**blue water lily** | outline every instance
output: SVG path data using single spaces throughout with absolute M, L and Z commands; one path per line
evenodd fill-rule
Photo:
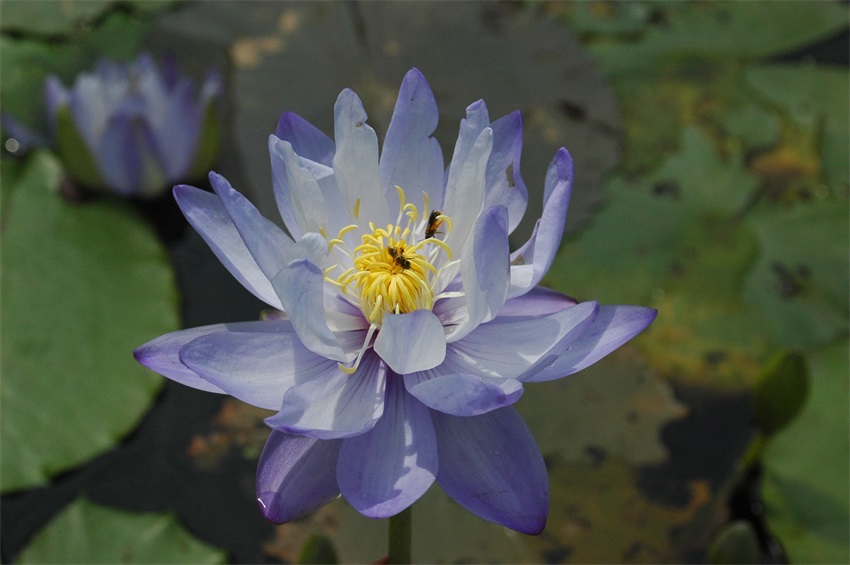
M 342 495 L 360 513 L 373 518 L 393 516 L 410 506 L 436 481 L 453 499 L 480 517 L 532 535 L 543 530 L 548 512 L 549 485 L 543 458 L 531 434 L 513 406 L 527 383 L 558 379 L 587 367 L 641 332 L 654 320 L 655 310 L 637 306 L 606 306 L 585 302 L 537 286 L 551 265 L 562 236 L 573 179 L 573 162 L 567 149 L 558 150 L 546 174 L 543 212 L 528 242 L 511 253 L 507 239 L 524 215 L 528 194 L 519 173 L 523 126 L 518 111 L 491 122 L 483 100 L 468 106 L 448 169 L 433 134 L 439 115 L 434 97 L 423 75 L 414 68 L 404 78 L 380 156 L 378 139 L 355 92 L 345 89 L 336 100 L 333 140 L 294 113 L 285 113 L 269 140 L 275 199 L 288 234 L 264 217 L 220 175 L 210 173 L 214 194 L 181 184 L 173 190 L 182 211 L 234 277 L 272 308 L 261 321 L 215 325 L 171 333 L 143 345 L 134 352 L 140 363 L 176 381 L 206 391 L 229 394 L 252 405 L 277 411 L 265 421 L 273 429 L 259 462 L 256 496 L 267 519 L 288 522 Z
M 25 144 L 53 146 L 73 180 L 88 188 L 113 192 L 126 196 L 150 197 L 160 194 L 175 183 L 195 178 L 209 170 L 218 148 L 217 104 L 223 88 L 218 73 L 210 72 L 198 92 L 192 79 L 180 74 L 173 58 L 167 60 L 161 71 L 149 54 L 143 54 L 134 61 L 125 64 L 101 59 L 92 71 L 79 74 L 71 88 L 67 90 L 57 76 L 49 75 L 45 80 L 45 99 L 47 119 L 51 134 L 48 139 L 32 133 L 5 115 L 4 125 Z

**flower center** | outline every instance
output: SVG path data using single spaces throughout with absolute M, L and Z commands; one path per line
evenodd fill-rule
M 435 266 L 441 250 L 446 254 L 444 265 L 452 259 L 451 249 L 437 237 L 436 228 L 444 225 L 451 230 L 451 219 L 437 211 L 432 211 L 429 217 L 422 216 L 415 205 L 407 202 L 402 187 L 396 187 L 400 199 L 399 213 L 395 223 L 378 228 L 372 221 L 368 225 L 371 231 L 361 235 L 361 243 L 350 251 L 344 239 L 349 232 L 359 228 L 355 223 L 340 230 L 337 238 L 329 240 L 330 251 L 348 256 L 351 266 L 333 279 L 329 274 L 340 266 L 336 264 L 325 271 L 325 279 L 339 288 L 344 295 L 357 304 L 370 324 L 379 327 L 386 313 L 400 314 L 422 309 L 431 309 L 435 299 L 435 286 L 441 270 Z M 354 207 L 354 218 L 358 218 L 359 200 Z M 428 208 L 429 200 L 426 192 L 424 207 Z

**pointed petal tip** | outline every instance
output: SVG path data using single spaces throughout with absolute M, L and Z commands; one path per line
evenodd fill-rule
M 281 496 L 276 492 L 257 493 L 257 503 L 260 510 L 266 519 L 271 522 L 277 524 L 281 524 L 288 521 L 285 517 L 281 517 Z
M 572 180 L 574 171 L 572 156 L 566 148 L 562 147 L 556 151 L 555 161 L 559 178 L 565 180 Z

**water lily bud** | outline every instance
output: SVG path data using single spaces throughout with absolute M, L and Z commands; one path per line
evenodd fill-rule
M 80 73 L 70 89 L 66 89 L 56 76 L 48 76 L 45 82 L 45 97 L 48 121 L 55 148 L 69 174 L 75 182 L 87 188 L 113 192 L 126 196 L 155 197 L 178 182 L 195 178 L 210 168 L 217 153 L 219 139 L 217 102 L 222 91 L 221 80 L 217 73 L 210 72 L 198 93 L 192 80 L 179 74 L 172 60 L 161 72 L 149 54 L 143 54 L 131 63 L 118 63 L 101 60 L 92 72 Z

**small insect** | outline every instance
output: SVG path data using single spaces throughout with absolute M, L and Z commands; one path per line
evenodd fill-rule
M 403 269 L 410 269 L 411 265 L 409 260 L 405 258 L 403 254 L 403 250 L 395 247 L 389 246 L 387 250 L 389 254 L 399 266 Z
M 437 232 L 437 230 L 444 221 L 438 218 L 443 213 L 438 210 L 432 210 L 429 216 L 425 234 L 426 239 L 434 237 L 438 233 L 443 233 L 441 232 Z

